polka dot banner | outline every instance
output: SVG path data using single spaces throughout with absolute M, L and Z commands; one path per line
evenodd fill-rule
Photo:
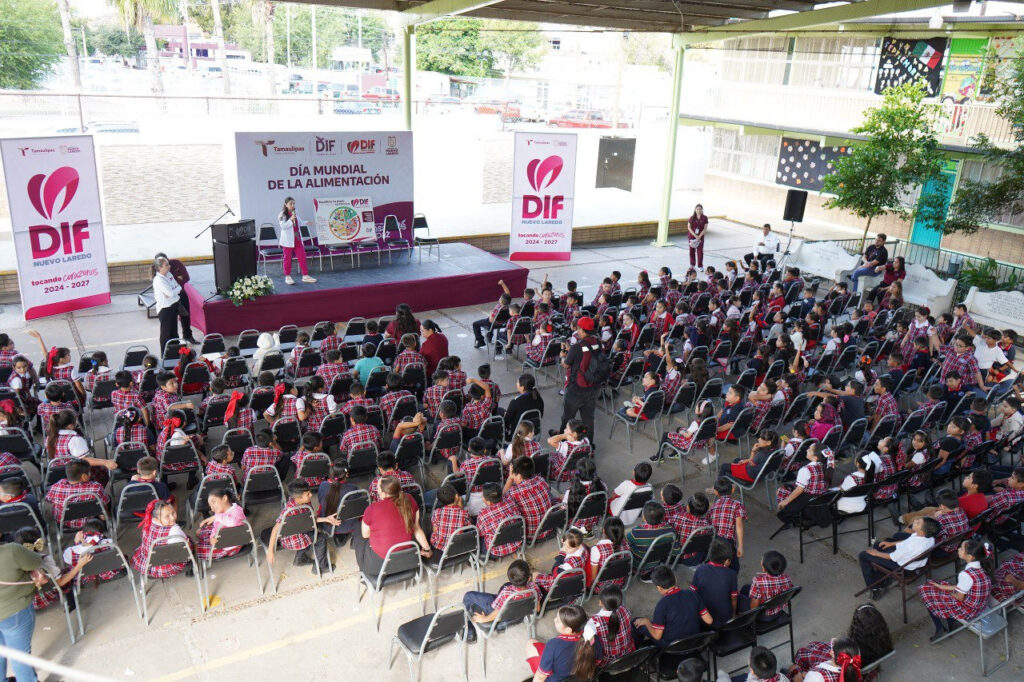
M 776 179 L 775 183 L 809 191 L 821 191 L 824 177 L 831 173 L 835 162 L 838 158 L 849 154 L 850 149 L 849 145 L 823 146 L 816 140 L 797 139 L 784 137 L 781 144 Z

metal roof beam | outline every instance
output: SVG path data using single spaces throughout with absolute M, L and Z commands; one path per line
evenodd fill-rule
M 632 19 L 618 19 L 614 18 L 604 19 L 593 13 L 577 15 L 552 12 L 507 9 L 500 5 L 488 7 L 473 12 L 471 16 L 484 18 L 525 21 L 539 23 L 551 23 L 642 32 L 660 32 L 671 33 L 680 31 L 681 27 L 678 17 L 671 21 Z M 708 19 L 709 23 L 717 23 L 723 20 Z
M 431 0 L 424 3 L 411 6 L 399 12 L 399 17 L 404 25 L 418 25 L 441 19 L 465 14 L 476 11 L 501 2 L 501 0 Z

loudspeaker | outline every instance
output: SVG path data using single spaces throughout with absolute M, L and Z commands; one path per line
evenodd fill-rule
M 219 223 L 212 225 L 211 232 L 213 240 L 227 243 L 231 243 L 251 240 L 255 238 L 255 219 L 246 219 L 241 221 L 233 223 Z
M 257 271 L 255 244 L 252 240 L 242 242 L 226 243 L 218 241 L 213 242 L 215 273 L 215 284 L 218 291 L 227 291 L 235 281 L 241 278 L 255 275 Z
M 804 214 L 808 193 L 806 190 L 789 189 L 787 195 L 784 212 L 783 221 L 802 222 Z

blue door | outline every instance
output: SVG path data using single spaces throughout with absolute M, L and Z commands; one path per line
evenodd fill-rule
M 944 182 L 930 179 L 922 189 L 922 195 L 931 195 L 942 193 L 944 213 L 948 210 L 956 180 L 959 161 L 955 160 L 945 160 L 942 172 Z M 910 239 L 911 243 L 936 249 L 940 247 L 942 235 L 941 228 L 937 228 L 929 221 L 921 217 L 916 217 L 913 225 Z

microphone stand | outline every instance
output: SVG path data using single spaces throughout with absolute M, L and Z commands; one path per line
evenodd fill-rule
M 225 216 L 229 213 L 234 217 L 234 214 L 230 207 L 225 204 L 226 209 L 218 218 L 213 221 L 202 230 L 194 236 L 194 239 L 198 238 L 207 231 L 209 230 Z
M 791 255 L 790 247 L 792 242 L 795 226 L 794 221 L 790 221 L 790 229 L 787 244 L 776 266 L 777 270 L 782 270 L 783 265 L 788 257 Z

